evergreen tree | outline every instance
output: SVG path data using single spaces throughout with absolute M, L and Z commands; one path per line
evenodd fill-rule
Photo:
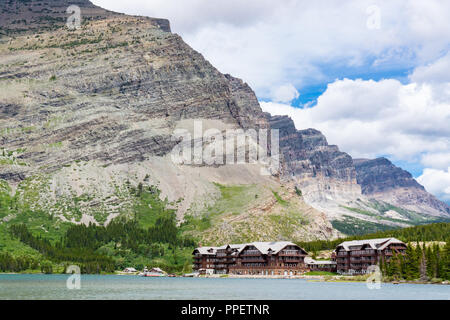
M 443 266 L 441 256 L 441 250 L 439 245 L 438 244 L 434 244 L 433 247 L 433 254 L 435 262 L 434 265 L 434 278 L 442 278 L 442 277 L 443 271 L 442 273 Z
M 406 252 L 404 274 L 405 278 L 409 280 L 412 280 L 418 277 L 418 268 L 417 261 L 416 252 L 412 246 L 408 244 L 407 247 Z
M 403 278 L 402 273 L 401 267 L 401 263 L 402 263 L 398 254 L 394 252 L 393 251 L 393 256 L 389 264 L 391 268 L 391 276 L 396 280 Z
M 447 239 L 446 244 L 443 251 L 442 252 L 442 260 L 441 258 L 442 264 L 442 277 L 447 280 L 450 280 L 450 239 Z
M 418 243 L 419 252 L 420 256 L 419 257 L 420 278 L 422 280 L 428 280 L 427 273 L 427 268 L 425 250 L 425 245 L 424 243 L 422 249 Z
M 434 263 L 435 263 L 434 259 L 434 255 L 432 250 L 429 246 L 426 250 L 426 257 L 427 271 L 427 275 L 429 279 L 434 278 Z

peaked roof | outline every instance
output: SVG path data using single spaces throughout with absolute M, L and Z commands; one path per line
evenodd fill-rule
M 291 242 L 283 241 L 281 242 L 255 242 L 243 244 L 236 244 L 226 245 L 219 247 L 202 247 L 195 249 L 201 254 L 208 255 L 212 255 L 216 254 L 217 250 L 225 249 L 229 247 L 233 249 L 236 249 L 239 254 L 245 247 L 253 245 L 263 254 L 268 254 L 270 250 L 271 254 L 276 254 L 287 246 L 291 245 L 294 246 L 298 246 Z
M 199 247 L 194 250 L 194 252 L 197 251 L 201 254 L 206 255 L 212 255 L 216 254 L 216 252 L 219 247 Z
M 338 247 L 342 247 L 347 251 L 349 251 L 351 246 L 357 246 L 368 245 L 373 249 L 378 250 L 382 250 L 391 244 L 404 244 L 403 242 L 395 238 L 383 238 L 379 239 L 359 240 L 357 240 L 344 242 L 338 245 Z
M 270 250 L 272 254 L 276 254 L 283 249 L 288 245 L 297 246 L 297 245 L 291 242 L 287 242 L 283 241 L 284 242 L 254 242 L 247 245 L 252 245 L 256 247 L 262 254 L 268 254 Z

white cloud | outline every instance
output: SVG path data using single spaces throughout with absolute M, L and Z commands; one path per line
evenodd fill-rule
M 291 84 L 285 84 L 287 85 L 283 85 L 276 88 L 271 91 L 271 100 L 277 102 L 289 103 L 290 102 L 295 99 L 297 99 L 300 95 L 297 89 Z
M 447 171 L 441 170 L 429 169 L 425 169 L 423 175 L 416 179 L 423 185 L 424 185 L 427 190 L 437 196 L 441 199 L 448 202 L 450 201 L 450 166 Z
M 421 154 L 450 152 L 450 101 L 446 103 L 437 102 L 433 98 L 430 84 L 415 84 L 403 85 L 396 80 L 369 81 L 344 79 L 336 81 L 329 85 L 325 93 L 319 97 L 317 105 L 312 108 L 300 109 L 286 105 L 271 103 L 262 103 L 263 109 L 274 114 L 286 114 L 292 116 L 297 128 L 308 128 L 312 127 L 320 130 L 326 135 L 330 143 L 338 145 L 343 150 L 355 157 L 374 157 L 382 155 L 388 155 L 397 160 L 418 161 Z M 430 157 L 423 156 L 424 161 L 431 165 Z
M 439 169 L 445 170 L 450 164 L 450 152 L 446 152 L 448 153 L 434 153 L 426 154 L 422 156 L 421 162 L 425 167 Z
M 450 82 L 450 55 L 448 54 L 437 60 L 424 66 L 417 67 L 411 75 L 410 78 L 412 82 L 425 83 L 423 82 L 432 83 L 438 83 L 436 84 Z
M 251 85 L 261 99 L 271 98 L 273 89 L 290 82 L 297 88 L 313 83 L 333 81 L 329 66 L 338 74 L 350 67 L 402 68 L 425 64 L 438 58 L 448 47 L 450 36 L 450 21 L 448 17 L 450 2 L 437 0 L 421 1 L 410 1 L 352 0 L 346 1 L 326 0 L 318 2 L 301 0 L 231 0 L 227 1 L 217 0 L 129 0 L 125 2 L 117 0 L 93 0 L 94 3 L 116 11 L 171 19 L 173 31 L 179 33 L 194 48 L 199 51 L 221 71 L 241 78 Z M 366 10 L 374 5 L 380 9 L 380 29 L 367 27 L 368 21 L 373 21 L 373 11 Z

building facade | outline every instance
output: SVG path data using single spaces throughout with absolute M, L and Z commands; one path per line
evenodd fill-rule
M 406 244 L 399 240 L 394 238 L 387 238 L 383 239 L 360 240 L 344 242 L 338 245 L 332 257 L 336 259 L 337 267 L 337 272 L 341 274 L 365 274 L 370 266 L 379 264 L 380 259 L 384 259 L 388 263 L 394 254 L 405 254 L 406 248 Z
M 231 245 L 227 245 L 220 247 L 204 247 L 198 248 L 193 252 L 194 256 L 194 270 L 200 273 L 207 274 L 222 274 L 245 275 L 299 275 L 307 270 L 304 260 L 307 255 L 305 250 L 291 242 L 254 242 L 254 243 Z
M 306 257 L 305 260 L 306 267 L 311 271 L 322 271 L 335 273 L 337 270 L 337 263 L 334 261 L 315 260 L 309 257 Z

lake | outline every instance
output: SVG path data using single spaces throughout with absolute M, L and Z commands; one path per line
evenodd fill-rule
M 68 290 L 66 283 L 69 275 L 17 275 L 1 274 L 0 279 L 0 300 L 18 299 L 23 300 L 37 299 L 54 300 L 196 300 L 250 300 L 254 299 L 267 300 L 368 300 L 397 300 L 401 299 L 412 300 L 418 299 L 433 300 L 450 300 L 450 286 L 445 285 L 399 284 L 401 285 L 383 284 L 379 290 L 369 290 L 365 283 L 327 282 L 315 282 L 302 279 L 257 279 L 205 278 L 144 278 L 136 276 L 94 275 L 81 275 L 81 290 Z

